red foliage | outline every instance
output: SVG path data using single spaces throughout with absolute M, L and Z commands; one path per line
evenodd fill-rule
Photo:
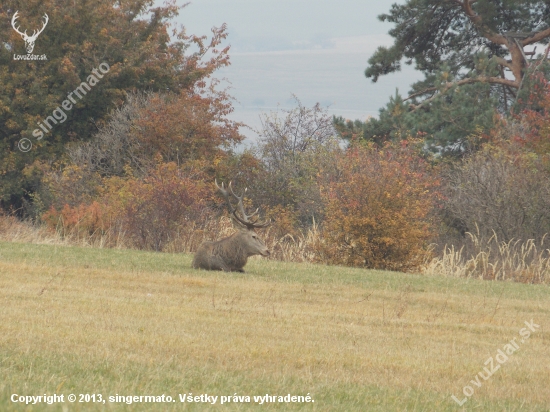
M 49 227 L 60 229 L 65 234 L 80 238 L 101 235 L 110 230 L 122 234 L 127 245 L 143 249 L 163 250 L 166 245 L 177 238 L 182 233 L 190 233 L 211 217 L 207 205 L 212 198 L 212 185 L 206 185 L 203 174 L 199 171 L 194 174 L 184 172 L 174 163 L 159 163 L 144 179 L 133 178 L 123 179 L 116 177 L 105 180 L 101 197 L 89 204 L 82 203 L 76 206 L 65 204 L 59 212 L 53 207 L 41 217 Z
M 84 236 L 92 236 L 100 234 L 107 230 L 110 226 L 111 222 L 106 209 L 106 207 L 95 201 L 88 205 L 81 204 L 73 208 L 67 204 L 58 212 L 53 206 L 42 216 L 43 221 L 50 227 L 60 229 L 66 234 L 75 235 L 79 237 Z
M 536 153 L 538 155 L 548 155 L 550 152 L 550 84 L 542 75 L 534 85 L 528 99 L 527 109 L 525 109 L 515 117 L 524 127 L 523 133 L 516 133 L 512 138 L 512 142 L 518 145 L 524 150 Z

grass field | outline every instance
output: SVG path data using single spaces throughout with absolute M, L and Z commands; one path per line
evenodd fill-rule
M 196 271 L 190 268 L 191 256 L 122 250 L 0 242 L 0 296 L 2 311 L 0 327 L 0 411 L 177 410 L 204 411 L 227 410 L 397 411 L 550 411 L 550 290 L 548 286 L 424 276 L 252 259 L 243 274 Z M 487 381 L 477 375 L 490 365 L 484 363 L 514 338 L 519 348 L 504 363 Z M 171 395 L 177 402 L 163 404 L 108 402 L 108 396 L 123 395 Z M 11 402 L 12 395 L 47 395 L 63 393 L 65 402 L 50 406 L 45 404 L 29 405 Z M 253 395 L 311 395 L 313 403 L 255 403 Z M 68 394 L 101 394 L 106 403 L 69 403 Z M 179 402 L 179 394 L 218 396 L 216 404 Z M 523 343 L 519 331 L 532 321 L 539 326 Z M 233 402 L 233 395 L 251 397 L 251 402 Z M 474 391 L 469 398 L 462 393 L 466 385 Z M 450 396 L 467 400 L 461 407 Z M 220 405 L 222 395 L 232 400 Z

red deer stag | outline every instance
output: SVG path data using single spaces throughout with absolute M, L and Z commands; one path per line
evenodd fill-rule
M 246 215 L 243 204 L 243 198 L 244 194 L 239 197 L 234 192 L 230 182 L 228 186 L 229 191 L 225 189 L 223 181 L 221 187 L 215 182 L 216 186 L 225 199 L 228 207 L 229 212 L 236 223 L 240 225 L 240 230 L 230 236 L 217 241 L 206 241 L 201 244 L 195 254 L 192 264 L 193 268 L 200 269 L 244 272 L 243 267 L 246 265 L 248 257 L 255 255 L 269 256 L 270 252 L 264 243 L 258 236 L 254 229 L 267 227 L 270 223 L 257 223 L 258 219 L 251 221 L 249 219 L 258 213 L 258 209 L 250 215 Z M 237 208 L 234 208 L 230 200 L 230 193 L 237 201 Z M 237 213 L 238 208 L 241 218 Z

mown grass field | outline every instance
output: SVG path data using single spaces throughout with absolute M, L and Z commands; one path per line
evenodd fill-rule
M 0 242 L 0 297 L 2 312 L 0 327 L 0 411 L 119 410 L 143 411 L 198 410 L 427 411 L 550 411 L 550 290 L 549 286 L 434 277 L 252 259 L 245 274 L 207 272 L 190 269 L 191 256 L 120 250 Z M 114 395 L 171 395 L 178 401 L 164 404 L 75 403 L 27 405 L 10 402 L 12 394 L 37 395 L 45 394 L 102 394 L 104 399 Z M 479 388 L 470 383 L 492 357 L 515 337 L 520 348 Z M 251 396 L 251 403 L 199 404 L 180 403 L 178 394 Z M 308 395 L 314 399 L 314 403 L 284 403 L 254 404 L 253 395 Z M 522 343 L 519 331 L 530 320 L 541 326 Z M 475 391 L 461 407 L 450 398 L 464 399 L 463 386 L 471 385 Z

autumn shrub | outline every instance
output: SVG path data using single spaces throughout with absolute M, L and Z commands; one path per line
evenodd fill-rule
M 42 187 L 36 192 L 44 203 L 51 207 L 60 208 L 67 204 L 72 207 L 74 207 L 83 203 L 89 204 L 100 195 L 102 182 L 101 176 L 97 173 L 87 168 L 84 168 L 74 164 L 65 165 L 64 167 L 56 167 L 44 164 L 41 168 L 43 172 L 42 181 Z
M 484 140 L 480 149 L 463 157 L 460 161 L 450 165 L 443 175 L 445 197 L 441 209 L 444 219 L 450 231 L 440 244 L 448 243 L 458 247 L 471 245 L 467 240 L 466 233 L 478 233 L 482 238 L 489 239 L 494 233 L 501 241 L 508 242 L 514 239 L 524 241 L 532 239 L 538 242 L 550 231 L 550 154 L 550 94 L 547 88 L 532 98 L 533 102 L 519 114 L 508 118 L 500 118 L 489 134 L 478 140 Z
M 178 94 L 168 93 L 140 93 L 128 94 L 124 105 L 112 111 L 108 121 L 100 128 L 91 141 L 75 144 L 69 147 L 67 151 L 72 164 L 103 176 L 124 176 L 128 167 L 135 176 L 145 176 L 150 168 L 156 167 L 159 158 L 165 163 L 174 162 L 180 166 L 195 161 L 209 162 L 213 178 L 216 164 L 228 157 L 230 148 L 243 139 L 238 130 L 240 123 L 228 119 L 227 115 L 232 112 L 231 99 L 224 91 L 218 91 L 211 87 L 201 93 L 185 91 Z
M 42 221 L 66 237 L 77 239 L 109 238 L 108 246 L 121 245 L 141 249 L 161 251 L 179 238 L 191 239 L 197 235 L 202 240 L 201 229 L 212 216 L 208 205 L 213 193 L 210 185 L 205 184 L 202 172 L 180 168 L 173 162 L 166 163 L 160 162 L 155 168 L 150 170 L 146 177 L 121 177 L 115 176 L 103 179 L 100 194 L 92 201 L 74 205 L 67 203 L 60 207 L 51 207 L 42 217 Z
M 41 217 L 48 226 L 57 230 L 64 236 L 82 238 L 108 235 L 110 244 L 121 244 L 142 249 L 182 251 L 193 250 L 203 237 L 207 227 L 211 228 L 211 202 L 214 177 L 225 174 L 232 175 L 238 168 L 240 162 L 235 162 L 231 148 L 243 138 L 238 131 L 239 124 L 226 117 L 232 111 L 231 98 L 225 91 L 216 89 L 217 81 L 212 79 L 209 85 L 204 79 L 196 82 L 195 87 L 183 89 L 177 93 L 128 93 L 124 104 L 113 111 L 90 141 L 74 143 L 67 148 L 67 159 L 55 165 L 43 165 L 33 168 L 42 174 L 40 191 L 36 191 L 35 198 L 43 204 Z M 249 156 L 240 156 L 241 164 L 255 163 Z
M 45 213 L 42 218 L 46 225 L 53 228 L 60 229 L 65 233 L 69 233 L 78 237 L 100 235 L 110 228 L 110 225 L 105 206 L 95 201 L 90 204 L 81 204 L 73 207 L 66 203 L 60 211 L 52 207 Z
M 451 224 L 461 232 L 479 233 L 487 239 L 494 233 L 505 242 L 515 239 L 540 239 L 550 231 L 550 182 L 548 174 L 541 169 L 539 160 L 511 153 L 500 147 L 486 145 L 482 150 L 467 158 L 448 172 L 446 177 L 444 209 Z
M 501 136 L 503 140 L 509 140 L 516 153 L 520 152 L 528 156 L 532 159 L 536 158 L 545 171 L 550 173 L 550 83 L 538 73 L 534 86 L 527 100 L 526 108 L 508 121 L 502 121 L 494 131 L 494 134 Z
M 213 161 L 228 154 L 224 150 L 241 141 L 243 137 L 238 130 L 241 124 L 231 120 L 227 117 L 233 110 L 230 97 L 223 91 L 216 91 L 213 87 L 203 94 L 183 92 L 177 95 L 152 95 L 148 103 L 140 112 L 140 116 L 135 123 L 135 134 L 140 143 L 139 156 L 160 155 L 167 162 L 171 161 L 182 164 L 190 160 L 205 159 Z
M 326 215 L 322 230 L 322 239 L 318 247 L 320 258 L 327 263 L 381 269 L 408 271 L 418 269 L 427 254 L 427 244 L 433 232 L 433 225 L 430 217 L 436 196 L 437 182 L 430 173 L 428 165 L 416 152 L 411 143 L 404 141 L 397 145 L 387 144 L 380 150 L 372 146 L 363 147 L 358 145 L 349 149 L 338 161 L 338 174 L 328 181 L 322 182 L 323 188 L 322 194 L 326 207 Z
M 265 208 L 265 218 L 272 223 L 269 228 L 272 236 L 281 238 L 287 235 L 296 235 L 298 232 L 297 214 L 292 210 L 278 205 L 273 206 L 269 206 Z
M 548 282 L 549 274 L 548 235 L 550 231 L 550 122 L 550 89 L 545 79 L 538 79 L 526 101 L 522 103 L 524 109 L 515 115 L 498 119 L 490 133 L 483 136 L 474 136 L 478 150 L 449 165 L 443 174 L 443 196 L 439 212 L 443 222 L 437 241 L 436 257 L 425 265 L 424 272 L 454 276 L 475 277 L 486 279 L 503 279 L 531 283 Z
M 135 178 L 126 179 L 120 187 L 115 189 L 108 197 L 108 203 L 117 207 L 118 211 L 118 221 L 124 231 L 125 236 L 134 247 L 159 251 L 164 250 L 167 245 L 179 237 L 188 237 L 211 217 L 207 208 L 208 202 L 212 195 L 211 185 L 205 184 L 203 179 L 191 177 L 189 172 L 177 167 L 174 162 L 160 164 L 145 177 L 141 179 Z

